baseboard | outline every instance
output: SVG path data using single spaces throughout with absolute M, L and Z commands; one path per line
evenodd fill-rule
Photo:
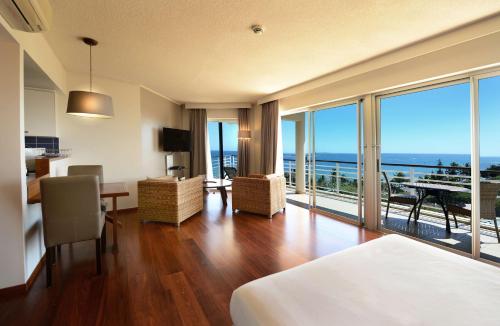
M 6 288 L 0 289 L 0 297 L 8 297 L 25 294 L 30 290 L 44 265 L 46 257 L 44 254 L 32 272 L 25 284 L 21 284 Z
M 16 296 L 17 295 L 21 295 L 25 293 L 26 293 L 26 284 L 19 284 L 21 285 L 17 285 L 5 288 L 0 289 L 0 298 Z
M 46 257 L 45 252 L 44 255 L 43 255 L 35 268 L 28 279 L 25 285 L 25 290 L 26 292 L 30 290 L 34 283 L 38 275 L 42 269 L 44 265 Z

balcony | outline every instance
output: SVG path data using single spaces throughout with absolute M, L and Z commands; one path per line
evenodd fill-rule
M 232 167 L 237 168 L 238 163 L 237 156 L 237 155 L 230 154 L 227 154 L 223 155 L 223 166 L 226 167 Z M 212 167 L 213 177 L 216 178 L 221 178 L 220 173 L 220 163 L 219 156 L 217 155 L 212 155 L 211 157 L 212 163 Z M 223 175 L 222 178 L 224 177 Z
M 451 232 L 446 232 L 444 214 L 436 200 L 430 197 L 423 202 L 419 220 L 415 223 L 413 217 L 410 223 L 406 222 L 413 206 L 391 203 L 387 218 L 385 218 L 387 204 L 388 184 L 382 177 L 380 182 L 382 191 L 381 197 L 381 225 L 385 229 L 415 237 L 464 252 L 471 252 L 471 232 L 470 217 L 456 215 L 458 223 L 458 229 L 454 224 L 450 213 Z M 358 175 L 356 162 L 344 161 L 316 160 L 316 207 L 327 210 L 344 217 L 356 219 L 358 214 L 357 181 Z M 392 164 L 382 163 L 382 171 L 386 173 L 393 192 L 414 194 L 416 190 L 405 187 L 404 182 L 422 182 L 461 187 L 470 189 L 470 167 L 408 164 Z M 492 221 L 482 219 L 480 231 L 481 251 L 484 258 L 500 262 L 500 248 Z M 284 166 L 285 175 L 287 182 L 287 199 L 290 203 L 305 206 L 309 204 L 309 194 L 299 194 L 296 190 L 296 162 L 292 159 L 284 159 Z M 470 192 L 455 193 L 449 201 L 470 204 Z M 308 175 L 310 162 L 306 162 L 306 189 L 308 189 Z M 480 173 L 485 175 L 493 172 L 485 170 Z M 500 208 L 500 201 L 497 197 L 496 205 Z

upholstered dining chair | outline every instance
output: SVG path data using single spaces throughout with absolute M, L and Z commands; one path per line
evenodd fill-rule
M 101 245 L 101 240 L 104 244 L 106 240 L 105 223 L 105 212 L 101 211 L 100 202 L 99 182 L 97 176 L 84 175 L 84 176 L 55 177 L 40 179 L 42 216 L 46 254 L 47 288 L 52 285 L 52 275 L 51 271 L 52 265 L 55 261 L 55 248 L 60 245 L 95 239 L 96 248 L 96 263 L 97 273 L 101 274 L 101 250 L 106 247 Z
M 397 203 L 401 204 L 412 205 L 412 209 L 411 210 L 408 218 L 408 222 L 410 221 L 412 214 L 416 214 L 415 208 L 417 201 L 417 196 L 410 194 L 406 193 L 402 194 L 395 194 L 390 183 L 386 172 L 383 171 L 382 174 L 385 180 L 387 187 L 388 191 L 387 204 L 385 217 L 387 220 L 390 206 L 391 203 Z
M 99 180 L 99 184 L 104 182 L 103 173 L 103 166 L 101 165 L 71 165 L 73 166 L 68 166 L 68 176 L 87 175 L 93 175 L 98 176 Z M 105 200 L 101 200 L 101 208 L 105 213 L 107 210 L 107 203 Z

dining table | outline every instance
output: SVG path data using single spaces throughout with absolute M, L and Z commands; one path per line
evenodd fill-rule
M 116 251 L 118 248 L 118 228 L 121 224 L 118 219 L 117 198 L 120 197 L 130 196 L 126 185 L 124 182 L 117 182 L 113 183 L 100 183 L 100 198 L 112 198 L 112 212 L 111 216 L 106 215 L 106 220 L 113 224 L 113 247 Z
M 455 193 L 469 193 L 472 191 L 468 188 L 451 185 L 422 182 L 404 182 L 400 184 L 404 187 L 415 189 L 417 196 L 417 200 L 414 206 L 415 217 L 414 218 L 416 223 L 419 218 L 420 210 L 424 200 L 429 196 L 435 197 L 442 210 L 445 217 L 446 223 L 446 231 L 451 232 L 449 217 L 448 206 L 450 194 Z M 458 223 L 455 218 L 455 226 L 458 227 Z

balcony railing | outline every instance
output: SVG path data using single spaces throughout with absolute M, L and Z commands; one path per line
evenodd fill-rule
M 232 167 L 237 168 L 238 163 L 237 156 L 238 155 L 224 155 L 223 158 L 223 166 L 226 167 Z M 220 178 L 220 163 L 219 156 L 217 155 L 212 155 L 211 158 L 212 162 L 212 166 L 213 176 L 216 178 Z

